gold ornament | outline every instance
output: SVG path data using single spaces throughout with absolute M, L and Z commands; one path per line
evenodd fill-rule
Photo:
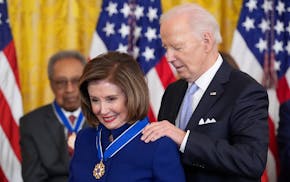
M 74 131 L 69 137 L 67 141 L 68 145 L 71 149 L 74 149 L 74 146 L 76 138 L 76 134 Z
M 102 161 L 101 159 L 100 163 L 96 164 L 94 170 L 93 171 L 93 175 L 96 179 L 100 179 L 105 173 L 105 166 Z

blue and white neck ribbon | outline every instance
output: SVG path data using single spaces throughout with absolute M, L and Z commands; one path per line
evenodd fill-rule
M 140 120 L 135 123 L 126 130 L 118 137 L 105 149 L 104 153 L 103 154 L 101 139 L 102 127 L 98 127 L 97 134 L 96 143 L 98 150 L 98 157 L 100 160 L 101 161 L 105 161 L 113 156 L 119 151 L 126 145 L 136 137 L 149 122 L 147 117 L 142 120 Z
M 55 113 L 58 118 L 68 130 L 69 132 L 73 132 L 77 133 L 81 128 L 82 125 L 84 121 L 84 117 L 81 111 L 74 125 L 71 124 L 61 109 L 61 108 L 56 102 L 55 100 L 52 105 L 53 105 L 53 108 Z

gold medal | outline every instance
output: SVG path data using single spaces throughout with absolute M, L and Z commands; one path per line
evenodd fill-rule
M 76 138 L 76 134 L 74 131 L 68 138 L 67 143 L 68 141 L 68 146 L 73 150 L 74 150 L 74 146 Z
M 99 179 L 104 175 L 105 171 L 105 166 L 102 161 L 101 159 L 100 163 L 96 164 L 94 169 L 93 172 L 93 176 L 97 179 Z

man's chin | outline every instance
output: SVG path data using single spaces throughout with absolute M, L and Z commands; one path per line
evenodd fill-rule
M 78 104 L 66 104 L 62 107 L 67 111 L 68 111 L 72 112 L 76 110 L 77 110 L 80 106 L 79 102 Z
M 178 72 L 177 70 L 177 74 L 179 78 L 181 78 L 185 79 L 186 75 L 185 76 L 184 72 L 180 71 L 182 72 Z

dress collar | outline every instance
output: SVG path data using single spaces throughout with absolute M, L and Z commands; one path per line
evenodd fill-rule
M 106 128 L 103 124 L 100 124 L 100 127 L 102 127 L 102 135 L 105 136 L 109 136 L 111 133 L 114 139 L 121 135 L 124 131 L 130 127 L 131 125 L 127 123 L 126 123 L 120 127 L 116 129 L 110 130 Z M 108 137 L 103 137 L 106 138 Z

